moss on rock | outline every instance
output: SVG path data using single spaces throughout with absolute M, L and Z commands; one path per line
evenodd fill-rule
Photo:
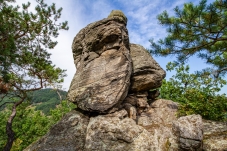
M 121 10 L 112 10 L 108 17 L 106 18 L 110 18 L 119 19 L 121 21 L 123 21 L 126 25 L 127 23 L 127 18 Z

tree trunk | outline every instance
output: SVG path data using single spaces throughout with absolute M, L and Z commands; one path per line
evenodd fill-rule
M 8 120 L 6 126 L 6 131 L 8 138 L 7 137 L 7 142 L 3 150 L 4 151 L 11 151 L 9 150 L 13 147 L 12 146 L 14 139 L 15 134 L 13 130 L 12 129 L 12 121 L 11 124 Z
M 12 147 L 13 142 L 15 138 L 14 139 L 15 135 L 15 134 L 12 128 L 12 124 L 13 120 L 16 115 L 16 107 L 21 104 L 24 100 L 26 98 L 22 98 L 19 102 L 15 103 L 12 108 L 12 112 L 7 122 L 6 127 L 6 132 L 8 139 L 7 137 L 7 142 L 5 146 L 4 147 L 3 151 L 10 151 Z
M 59 97 L 60 101 L 61 104 L 62 101 L 62 97 L 58 89 L 56 91 Z

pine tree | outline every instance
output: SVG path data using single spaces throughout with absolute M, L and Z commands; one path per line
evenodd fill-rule
M 174 9 L 175 13 L 175 17 L 170 17 L 166 11 L 159 15 L 158 14 L 158 19 L 161 25 L 167 26 L 168 35 L 164 39 L 160 39 L 158 42 L 154 42 L 154 40 L 150 40 L 151 44 L 151 48 L 150 52 L 155 55 L 163 56 L 176 55 L 177 59 L 176 63 L 180 63 L 184 62 L 189 58 L 194 55 L 196 55 L 200 58 L 204 60 L 207 64 L 211 64 L 214 68 L 205 70 L 212 74 L 217 78 L 218 76 L 226 74 L 227 70 L 227 0 L 218 0 L 208 5 L 206 0 L 201 0 L 198 5 L 193 5 L 193 3 L 185 3 L 183 9 L 177 7 Z
M 61 16 L 62 8 L 56 10 L 55 3 L 49 6 L 42 0 L 36 0 L 37 4 L 35 8 L 35 12 L 29 12 L 30 2 L 26 4 L 22 4 L 22 8 L 11 4 L 16 0 L 0 0 L 0 75 L 0 85 L 8 85 L 7 91 L 0 91 L 0 92 L 13 98 L 17 98 L 16 101 L 12 101 L 13 105 L 11 114 L 7 122 L 6 129 L 8 140 L 4 150 L 9 151 L 12 146 L 15 135 L 12 128 L 12 123 L 16 113 L 16 107 L 25 101 L 28 92 L 40 89 L 49 84 L 62 82 L 65 75 L 65 70 L 55 67 L 50 60 L 50 54 L 46 49 L 53 49 L 58 43 L 52 39 L 59 36 L 59 30 L 68 30 L 67 22 L 60 22 L 58 21 Z

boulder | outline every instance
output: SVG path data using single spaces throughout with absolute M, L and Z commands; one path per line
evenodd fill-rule
M 160 66 L 152 57 L 148 51 L 142 46 L 137 44 L 130 44 L 130 54 L 132 59 L 133 65 L 133 73 L 131 79 L 131 84 L 130 91 L 136 92 L 143 91 L 149 91 L 149 90 L 157 88 L 161 86 L 162 82 L 166 75 L 166 73 Z
M 106 113 L 110 113 L 118 110 L 119 106 L 124 99 L 127 95 L 130 84 L 130 80 L 132 69 L 132 63 L 129 51 L 129 43 L 128 32 L 126 28 L 126 21 L 124 17 L 119 16 L 119 12 L 114 16 L 114 12 L 107 18 L 94 23 L 90 24 L 79 32 L 74 39 L 72 46 L 73 55 L 75 63 L 77 70 L 71 83 L 68 93 L 68 99 L 72 102 L 76 104 L 80 109 L 91 112 Z
M 89 121 L 89 117 L 80 112 L 73 110 L 65 115 L 58 123 L 54 125 L 46 135 L 26 148 L 24 151 L 83 151 L 83 150 L 85 143 L 86 131 Z
M 179 147 L 184 150 L 202 150 L 202 146 L 203 132 L 203 126 L 202 117 L 199 115 L 190 115 L 188 116 L 180 117 L 178 120 L 173 122 L 173 130 L 178 139 Z
M 144 128 L 149 132 L 150 132 L 152 137 L 150 137 L 153 146 L 154 146 L 153 150 L 158 150 L 162 151 L 167 150 L 201 150 L 202 145 L 203 133 L 202 119 L 200 115 L 193 115 L 181 117 L 178 120 L 177 116 L 178 104 L 170 100 L 159 99 L 150 104 L 150 109 L 146 112 L 145 112 L 140 116 L 138 118 L 138 124 Z

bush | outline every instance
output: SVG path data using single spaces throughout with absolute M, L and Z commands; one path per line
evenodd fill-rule
M 209 74 L 203 73 L 203 75 L 193 74 L 189 74 L 189 66 L 182 65 L 178 67 L 174 66 L 174 64 L 170 63 L 167 66 L 167 70 L 171 70 L 175 69 L 176 73 L 173 77 L 168 80 L 164 80 L 161 88 L 160 89 L 160 93 L 161 93 L 160 97 L 165 99 L 169 99 L 180 103 L 179 115 L 182 116 L 182 115 L 199 114 L 205 119 L 222 121 L 227 119 L 226 114 L 227 116 L 227 98 L 225 93 L 221 95 L 217 93 L 220 92 L 222 86 L 226 84 L 226 81 L 221 78 L 212 78 Z

